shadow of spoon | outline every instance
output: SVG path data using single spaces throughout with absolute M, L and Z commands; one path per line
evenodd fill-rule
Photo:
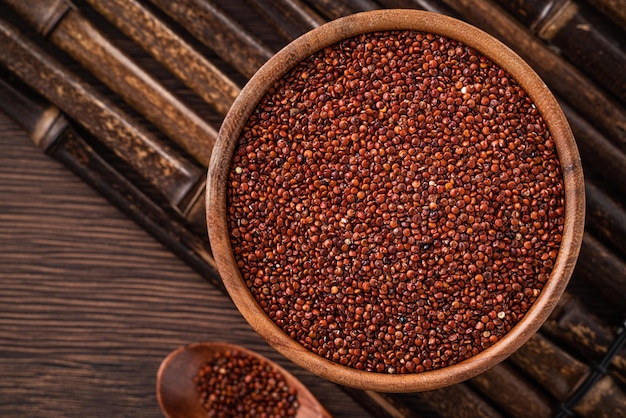
M 177 349 L 170 353 L 162 362 L 157 375 L 157 399 L 165 415 L 169 418 L 203 418 L 207 416 L 207 412 L 201 404 L 200 397 L 193 380 L 201 366 L 217 352 L 223 353 L 233 350 L 254 357 L 267 364 L 283 375 L 290 388 L 296 388 L 299 406 L 295 417 L 300 418 L 325 417 L 330 418 L 330 415 L 319 402 L 299 380 L 275 363 L 259 354 L 236 345 L 225 343 L 194 343 Z

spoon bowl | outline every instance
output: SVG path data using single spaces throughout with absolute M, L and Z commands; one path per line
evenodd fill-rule
M 299 404 L 296 417 L 300 418 L 313 417 L 331 417 L 319 402 L 299 380 L 274 362 L 257 353 L 236 345 L 225 343 L 212 343 L 206 342 L 192 344 L 181 347 L 170 353 L 162 362 L 157 375 L 157 399 L 165 415 L 169 418 L 195 418 L 206 417 L 207 413 L 200 401 L 200 395 L 193 380 L 201 366 L 216 353 L 223 353 L 234 350 L 259 360 L 267 364 L 274 370 L 283 375 L 290 388 L 295 388 L 297 392 L 297 400 Z

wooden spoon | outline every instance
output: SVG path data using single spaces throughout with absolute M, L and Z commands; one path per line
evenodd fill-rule
M 236 345 L 225 343 L 194 343 L 177 349 L 168 355 L 162 362 L 157 375 L 157 399 L 165 415 L 169 418 L 184 418 L 207 417 L 207 412 L 200 403 L 200 397 L 193 380 L 201 366 L 215 353 L 219 352 L 223 353 L 232 350 L 236 350 L 247 355 L 254 357 L 267 364 L 284 376 L 289 386 L 296 389 L 299 406 L 296 417 L 300 418 L 315 417 L 330 417 L 330 415 L 319 402 L 299 380 L 275 363 L 259 354 Z

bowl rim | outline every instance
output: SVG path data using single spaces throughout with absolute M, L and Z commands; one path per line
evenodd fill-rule
M 585 207 L 584 182 L 580 158 L 571 129 L 555 98 L 541 79 L 528 64 L 504 44 L 485 32 L 471 25 L 451 17 L 418 10 L 387 9 L 359 13 L 331 21 L 297 38 L 273 56 L 247 83 L 233 104 L 220 129 L 207 174 L 206 210 L 209 239 L 219 273 L 228 292 L 236 306 L 247 321 L 271 346 L 296 364 L 324 378 L 339 384 L 365 390 L 388 392 L 416 392 L 444 387 L 469 379 L 506 359 L 534 334 L 548 317 L 566 288 L 575 266 L 583 236 Z M 290 337 L 268 317 L 254 298 L 246 285 L 236 264 L 228 232 L 226 200 L 227 180 L 230 163 L 240 133 L 249 116 L 271 85 L 302 60 L 314 53 L 341 40 L 365 33 L 391 30 L 413 30 L 432 33 L 458 41 L 486 56 L 502 68 L 525 90 L 541 113 L 555 143 L 561 167 L 565 194 L 564 230 L 555 265 L 541 293 L 522 319 L 498 342 L 476 355 L 450 366 L 427 372 L 408 374 L 393 374 L 362 371 L 335 363 L 308 350 Z

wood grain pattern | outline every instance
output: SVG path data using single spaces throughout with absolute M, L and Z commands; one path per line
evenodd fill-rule
M 101 13 L 118 28 L 140 45 L 173 74 L 181 80 L 216 110 L 220 115 L 225 115 L 241 89 L 224 73 L 195 49 L 179 35 L 145 6 L 136 0 L 88 0 L 89 4 Z
M 272 56 L 273 52 L 259 40 L 249 33 L 239 24 L 225 13 L 210 0 L 183 0 L 174 2 L 167 0 L 149 0 L 154 4 L 168 14 L 182 25 L 208 47 L 212 49 L 223 59 L 247 77 L 251 77 L 256 71 L 261 66 Z
M 174 208 L 182 214 L 187 212 L 188 196 L 193 196 L 197 190 L 202 188 L 203 174 L 202 170 L 180 156 L 171 148 L 146 130 L 131 123 L 132 119 L 93 88 L 82 81 L 33 43 L 21 35 L 12 25 L 0 20 L 0 42 L 4 46 L 0 50 L 0 62 L 30 84 L 37 91 L 77 121 L 102 142 L 113 150 L 117 155 L 161 192 Z
M 229 299 L 186 266 L 60 164 L 50 159 L 34 146 L 24 132 L 0 113 L 0 277 L 0 375 L 0 417 L 72 417 L 123 416 L 162 417 L 155 396 L 155 377 L 161 360 L 173 349 L 188 342 L 211 340 L 242 344 L 276 361 L 303 381 L 335 417 L 370 417 L 368 413 L 333 385 L 294 366 L 266 345 L 243 320 Z

